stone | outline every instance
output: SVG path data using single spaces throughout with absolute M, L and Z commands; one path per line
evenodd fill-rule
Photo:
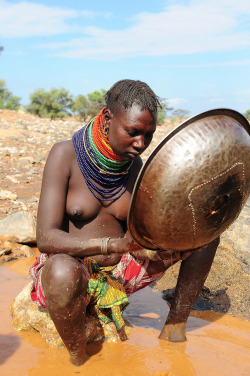
M 14 200 L 18 197 L 17 196 L 16 194 L 11 192 L 12 191 L 5 190 L 1 190 L 0 193 L 0 200 L 4 200 L 8 199 L 10 200 Z
M 33 257 L 35 255 L 35 251 L 30 247 L 26 245 L 22 245 L 18 251 L 18 256 L 20 257 L 24 256 L 25 257 Z
M 11 237 L 13 241 L 20 243 L 36 243 L 36 221 L 33 215 L 29 212 L 21 211 L 10 215 L 0 220 L 0 236 Z
M 10 309 L 12 317 L 12 324 L 15 330 L 20 331 L 34 331 L 39 332 L 41 336 L 50 346 L 56 348 L 64 345 L 56 329 L 54 324 L 45 308 L 38 307 L 38 305 L 32 301 L 30 294 L 32 283 L 30 281 L 13 301 Z M 86 337 L 88 344 L 97 341 L 104 340 L 108 342 L 117 342 L 121 340 L 118 334 L 114 323 L 112 322 L 106 325 L 102 323 L 95 317 L 88 315 L 86 317 Z M 126 327 L 126 333 L 129 333 L 129 327 Z
M 13 176 L 7 175 L 6 178 L 7 179 L 11 181 L 13 183 L 17 183 L 18 185 L 19 181 Z
M 11 313 L 12 317 L 12 324 L 15 330 L 20 331 L 38 331 L 41 335 L 51 347 L 59 347 L 62 345 L 62 341 L 57 331 L 53 322 L 48 314 L 47 310 L 38 306 L 37 304 L 33 302 L 30 296 L 31 286 L 32 288 L 32 282 L 29 282 L 20 293 L 14 300 L 10 308 Z M 86 334 L 87 342 L 92 342 L 103 339 L 104 333 L 101 325 L 99 321 L 95 318 L 89 316 L 87 320 L 86 327 Z
M 4 255 L 10 255 L 12 252 L 10 248 L 6 248 L 0 251 L 0 257 Z

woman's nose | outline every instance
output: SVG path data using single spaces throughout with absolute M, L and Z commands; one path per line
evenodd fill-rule
M 134 147 L 138 149 L 144 149 L 145 145 L 145 143 L 144 136 L 138 136 L 133 144 Z

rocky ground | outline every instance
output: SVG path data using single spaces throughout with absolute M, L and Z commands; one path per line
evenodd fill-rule
M 1 205 L 0 216 L 0 221 L 11 214 L 17 213 L 22 211 L 30 213 L 36 218 L 37 207 L 39 198 L 43 169 L 50 149 L 54 143 L 71 138 L 74 132 L 80 128 L 83 124 L 73 119 L 57 120 L 42 119 L 23 112 L 16 112 L 5 110 L 0 110 L 0 156 L 1 160 L 0 171 L 1 175 L 0 188 L 0 201 Z M 248 202 L 240 217 L 222 237 L 222 241 L 214 263 L 202 293 L 199 309 L 209 309 L 230 313 L 235 316 L 250 319 L 249 301 L 250 291 L 249 283 L 250 265 L 249 255 L 250 247 L 249 225 L 250 221 L 250 202 Z M 166 290 L 165 295 L 171 301 L 171 291 L 175 285 L 178 272 L 178 265 L 173 272 L 167 272 L 161 280 L 155 284 L 155 288 L 161 291 Z M 149 148 L 143 156 L 144 160 L 163 137 L 176 125 L 170 121 L 165 125 L 159 127 Z M 6 261 L 11 258 L 12 249 L 20 248 L 17 243 L 6 242 L 2 237 L 0 241 L 0 262 Z M 28 256 L 29 250 L 23 248 L 21 254 Z

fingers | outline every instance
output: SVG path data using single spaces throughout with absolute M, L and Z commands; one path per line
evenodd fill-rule
M 158 250 L 157 252 L 160 258 L 164 260 L 165 259 L 171 259 L 174 261 L 184 260 L 191 256 L 193 254 L 199 252 L 203 249 L 207 247 L 207 245 L 205 245 L 194 249 L 182 251 L 168 250 Z
M 124 254 L 124 253 L 140 251 L 144 248 L 142 247 L 136 243 L 133 239 L 128 237 L 123 237 L 125 238 L 119 238 L 117 241 L 117 246 L 116 253 Z

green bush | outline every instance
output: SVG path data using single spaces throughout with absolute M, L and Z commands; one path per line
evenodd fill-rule
M 71 108 L 73 113 L 81 120 L 85 121 L 89 118 L 91 118 L 97 115 L 101 109 L 105 104 L 104 97 L 106 90 L 101 88 L 101 92 L 97 90 L 91 93 L 87 94 L 87 98 L 85 95 L 78 95 L 75 100 L 74 100 Z
M 71 109 L 74 114 L 82 121 L 86 121 L 89 116 L 89 102 L 85 95 L 78 95 L 74 101 L 73 102 Z
M 250 121 L 250 109 L 249 109 L 244 113 L 246 114 L 244 114 L 247 120 Z
M 52 119 L 59 118 L 63 118 L 71 115 L 71 109 L 73 101 L 73 97 L 65 88 L 57 89 L 53 88 L 49 91 L 45 91 L 44 89 L 38 89 L 33 92 L 30 96 L 31 103 L 25 107 L 26 111 L 40 117 L 44 117 Z
M 168 101 L 164 98 L 160 98 L 161 107 L 158 109 L 157 124 L 159 125 L 163 125 L 166 119 L 167 115 L 168 112 L 173 110 L 173 108 L 171 107 L 169 107 L 169 105 Z
M 10 91 L 6 88 L 6 84 L 4 80 L 0 79 L 0 109 L 18 110 L 20 107 L 20 102 L 21 98 L 13 95 L 11 91 Z
M 93 117 L 97 115 L 105 104 L 104 95 L 105 97 L 106 91 L 105 89 L 101 89 L 101 91 L 95 90 L 94 92 L 90 93 L 87 95 L 89 103 L 89 108 L 88 113 L 90 117 Z
M 182 119 L 187 118 L 189 116 L 190 112 L 189 110 L 181 109 L 177 109 L 172 112 L 174 113 L 172 113 L 175 118 Z

